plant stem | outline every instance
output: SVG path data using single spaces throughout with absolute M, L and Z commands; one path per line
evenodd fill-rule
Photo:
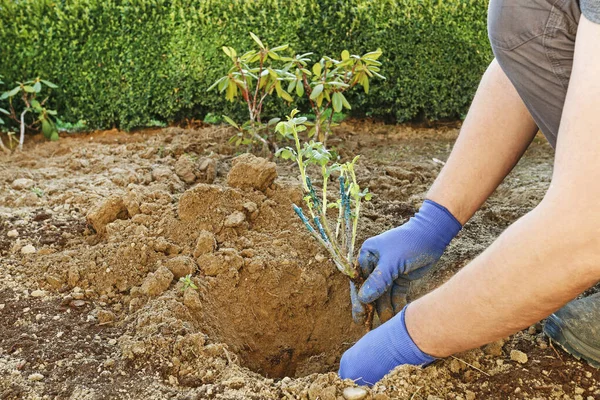
M 298 133 L 295 126 L 293 125 L 292 130 L 295 141 L 296 148 L 297 154 L 296 160 L 298 164 L 299 169 L 300 169 L 302 184 L 305 191 L 309 193 L 309 190 L 306 179 L 306 174 L 305 167 L 303 161 L 303 157 L 300 144 Z
M 326 216 L 327 206 L 327 186 L 328 178 L 326 168 L 325 166 L 322 166 L 323 183 L 322 194 L 322 214 Z
M 19 146 L 19 150 L 22 151 L 23 147 L 25 131 L 25 124 L 24 119 L 25 115 L 27 112 L 27 110 L 25 110 L 21 113 L 20 120 L 20 133 Z

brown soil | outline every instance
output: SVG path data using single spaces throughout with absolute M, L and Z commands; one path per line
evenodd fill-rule
M 290 204 L 302 202 L 294 165 L 243 155 L 226 143 L 231 130 L 209 127 L 197 129 L 172 128 L 129 134 L 113 131 L 67 137 L 56 143 L 33 141 L 24 153 L 0 159 L 0 399 L 165 399 L 340 399 L 352 382 L 342 382 L 335 373 L 341 354 L 365 332 L 351 322 L 347 283 L 293 215 Z M 366 393 L 369 399 L 600 398 L 599 372 L 547 344 L 539 324 L 504 341 L 439 362 L 423 370 L 401 366 Z M 450 151 L 458 130 L 453 128 L 421 129 L 356 122 L 344 123 L 330 143 L 344 157 L 362 153 L 359 181 L 377 195 L 365 207 L 359 241 L 402 223 L 413 214 Z M 410 288 L 413 299 L 435 288 L 487 247 L 503 229 L 538 203 L 550 182 L 552 153 L 543 140 L 536 140 L 516 169 L 455 240 L 435 270 Z M 190 273 L 196 289 L 188 288 L 178 279 Z M 524 357 L 517 350 L 528 356 L 523 364 L 510 358 Z

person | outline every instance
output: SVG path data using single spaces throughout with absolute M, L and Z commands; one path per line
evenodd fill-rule
M 600 296 L 594 296 L 566 304 L 600 279 L 600 0 L 491 0 L 488 12 L 488 32 L 495 58 L 485 72 L 448 161 L 431 187 L 421 208 L 406 224 L 366 240 L 360 250 L 359 263 L 368 277 L 360 289 L 352 286 L 353 314 L 357 320 L 364 316 L 363 304 L 375 301 L 382 324 L 367 334 L 342 355 L 339 375 L 371 386 L 398 365 L 420 365 L 498 340 L 525 328 L 549 316 L 544 329 L 549 337 L 575 356 L 583 358 L 596 367 L 600 364 Z M 441 256 L 448 244 L 516 164 L 536 134 L 539 128 L 555 149 L 554 169 L 550 186 L 540 204 L 504 231 L 493 244 L 439 288 L 403 307 L 408 283 L 423 276 Z

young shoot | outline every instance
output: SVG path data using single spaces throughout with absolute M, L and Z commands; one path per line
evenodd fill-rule
M 313 141 L 300 144 L 299 133 L 307 130 L 305 117 L 297 117 L 298 110 L 294 109 L 284 122 L 277 123 L 276 132 L 287 139 L 293 139 L 295 146 L 281 149 L 275 154 L 284 159 L 294 160 L 299 168 L 301 182 L 304 194 L 303 199 L 310 215 L 306 215 L 300 206 L 293 204 L 294 211 L 303 223 L 310 235 L 324 247 L 339 270 L 353 281 L 359 284 L 363 281 L 354 252 L 361 206 L 363 200 L 367 201 L 371 199 L 371 193 L 366 189 L 361 189 L 357 181 L 355 169 L 359 156 L 355 157 L 351 162 L 341 163 L 335 162 L 333 154 L 321 143 Z M 310 164 L 319 167 L 321 174 L 321 190 L 319 194 L 307 173 L 307 168 Z M 338 199 L 334 202 L 328 203 L 328 183 L 334 174 L 338 176 L 339 190 L 337 191 Z M 338 208 L 336 224 L 329 223 L 327 210 L 331 208 Z
M 183 285 L 181 289 L 184 292 L 189 288 L 196 290 L 199 288 L 193 283 L 192 276 L 193 275 L 189 274 L 184 277 L 181 277 L 179 280 Z

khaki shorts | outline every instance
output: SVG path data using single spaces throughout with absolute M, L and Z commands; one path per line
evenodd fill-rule
M 581 13 L 578 0 L 490 0 L 488 15 L 488 35 L 496 58 L 502 68 L 515 87 L 540 129 L 554 148 L 572 68 L 576 34 Z

